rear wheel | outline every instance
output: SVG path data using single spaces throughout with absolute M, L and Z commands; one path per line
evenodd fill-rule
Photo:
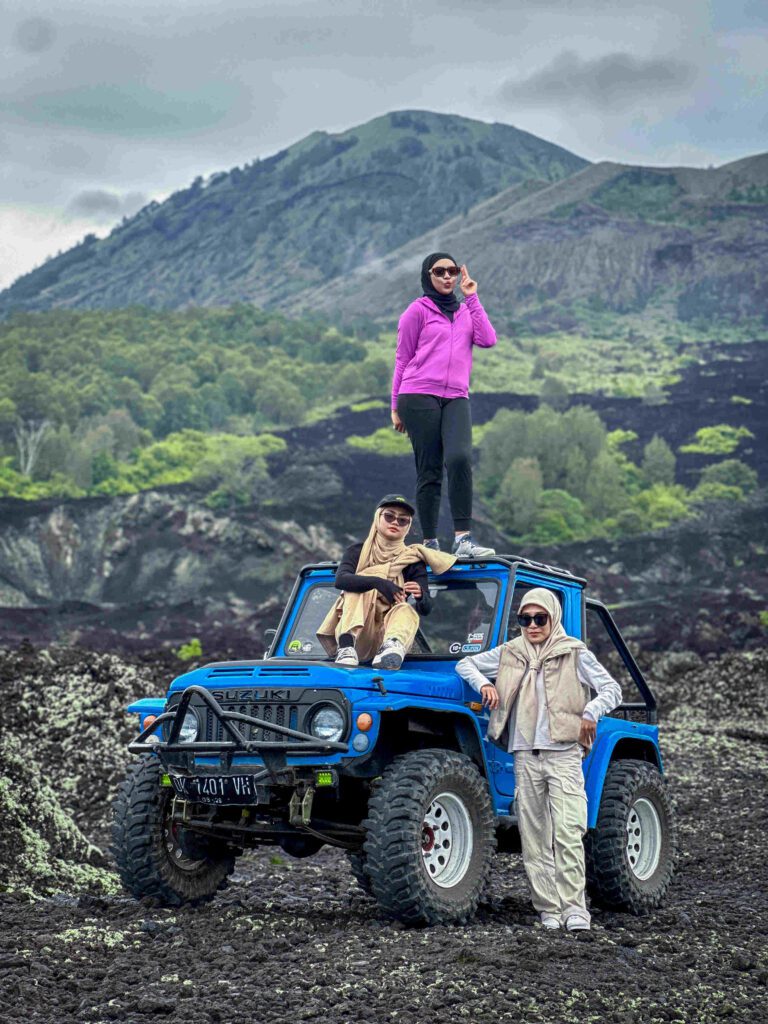
M 655 766 L 642 761 L 620 760 L 611 764 L 607 772 L 596 826 L 585 838 L 588 888 L 594 901 L 606 908 L 624 910 L 637 914 L 649 912 L 660 905 L 673 878 L 677 857 L 677 826 L 665 779 Z
M 172 820 L 173 794 L 171 789 L 160 785 L 162 770 L 156 757 L 137 762 L 119 789 L 114 806 L 113 842 L 112 849 L 119 875 L 124 886 L 136 899 L 149 897 L 164 905 L 198 904 L 210 900 L 219 889 L 225 888 L 235 865 L 235 853 L 224 844 L 191 832 Z
M 494 816 L 487 785 L 474 763 L 464 755 L 444 750 L 413 751 L 397 758 L 384 773 L 370 798 L 364 848 L 365 872 L 370 880 L 370 892 L 389 915 L 410 924 L 431 924 L 465 922 L 474 914 L 489 876 L 495 844 Z

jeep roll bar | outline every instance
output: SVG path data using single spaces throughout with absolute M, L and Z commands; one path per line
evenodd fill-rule
M 658 707 L 656 698 L 622 636 L 607 607 L 599 600 L 592 598 L 586 598 L 586 609 L 594 611 L 600 619 L 632 679 L 643 698 L 643 702 L 633 702 L 623 703 L 616 708 L 614 712 L 629 712 L 646 711 L 646 721 L 650 724 L 658 724 Z

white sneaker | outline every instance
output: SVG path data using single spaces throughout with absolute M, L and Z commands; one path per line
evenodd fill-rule
M 557 915 L 551 914 L 543 911 L 540 916 L 542 927 L 547 930 L 560 930 L 560 921 Z
M 359 659 L 355 648 L 351 646 L 339 648 L 335 660 L 335 664 L 347 667 L 357 667 L 359 664 Z
M 372 667 L 388 670 L 396 670 L 400 668 L 404 659 L 406 652 L 403 643 L 397 639 L 385 639 L 382 645 L 372 661 Z
M 454 541 L 452 553 L 459 558 L 467 558 L 478 559 L 492 557 L 495 553 L 495 549 L 479 545 L 474 543 L 470 534 L 466 534 Z
M 565 925 L 567 931 L 572 932 L 584 930 L 590 930 L 591 925 L 589 919 L 579 914 L 571 914 L 566 918 Z

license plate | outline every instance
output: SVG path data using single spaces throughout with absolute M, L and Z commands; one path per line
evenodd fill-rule
M 259 800 L 258 788 L 252 775 L 211 776 L 195 777 L 178 776 L 172 775 L 171 780 L 176 795 L 192 802 L 215 804 L 257 804 Z

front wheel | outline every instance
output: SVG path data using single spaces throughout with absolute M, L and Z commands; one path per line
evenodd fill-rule
M 190 832 L 172 820 L 173 793 L 170 788 L 161 786 L 162 769 L 156 758 L 152 757 L 136 763 L 120 787 L 115 801 L 112 850 L 120 878 L 125 888 L 137 899 L 148 897 L 167 907 L 202 903 L 212 899 L 218 890 L 225 888 L 235 865 L 235 854 L 223 843 Z
M 486 782 L 470 758 L 452 751 L 435 749 L 409 752 L 394 761 L 377 784 L 369 801 L 364 848 L 365 873 L 370 881 L 370 891 L 387 914 L 411 925 L 427 925 L 465 922 L 474 914 L 489 876 L 495 845 L 494 813 Z
M 649 912 L 660 905 L 672 880 L 677 860 L 677 826 L 665 780 L 656 767 L 645 762 L 627 759 L 613 762 L 607 771 L 596 827 L 585 836 L 588 889 L 595 903 L 610 909 L 627 910 L 637 915 Z

